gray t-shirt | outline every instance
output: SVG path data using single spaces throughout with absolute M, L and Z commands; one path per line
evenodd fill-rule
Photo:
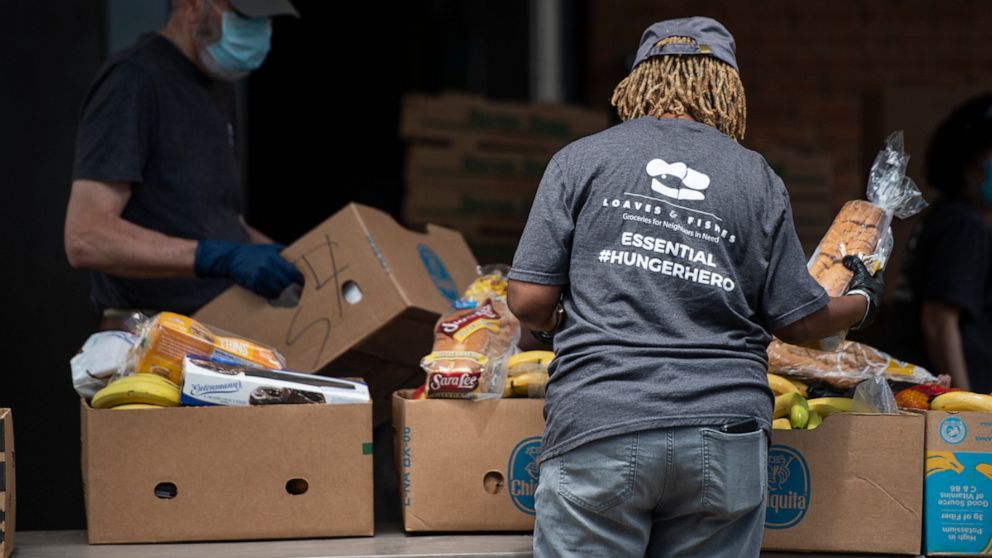
M 565 315 L 555 338 L 556 360 L 552 363 L 545 404 L 544 459 L 597 439 L 631 431 L 674 426 L 718 424 L 753 416 L 768 430 L 774 401 L 765 376 L 770 332 L 797 321 L 822 308 L 830 298 L 808 273 L 784 185 L 762 157 L 711 127 L 694 121 L 641 117 L 571 143 L 553 156 L 544 174 L 508 277 L 518 281 L 563 286 Z

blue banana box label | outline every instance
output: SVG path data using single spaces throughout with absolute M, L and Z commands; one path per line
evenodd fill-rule
M 535 515 L 535 496 L 539 478 L 539 465 L 538 460 L 541 450 L 541 437 L 531 437 L 523 440 L 515 446 L 511 454 L 507 470 L 509 474 L 509 493 L 512 500 L 517 509 L 526 514 Z
M 805 457 L 794 448 L 784 445 L 773 445 L 768 452 L 768 488 L 765 527 L 769 529 L 785 529 L 795 526 L 803 520 L 810 505 L 811 492 L 810 473 Z

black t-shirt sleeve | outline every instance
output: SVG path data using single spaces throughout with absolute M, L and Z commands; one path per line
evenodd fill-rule
M 141 69 L 125 61 L 105 70 L 92 87 L 85 102 L 77 134 L 73 179 L 142 183 L 144 166 L 150 152 L 155 132 L 156 113 L 155 92 L 151 78 Z
M 988 255 L 992 249 L 989 229 L 977 216 L 963 215 L 958 219 L 943 219 L 935 228 L 931 243 L 932 260 L 923 271 L 923 279 L 921 297 L 923 302 L 940 302 L 958 307 L 971 319 L 981 314 L 985 293 L 985 287 L 990 264 Z

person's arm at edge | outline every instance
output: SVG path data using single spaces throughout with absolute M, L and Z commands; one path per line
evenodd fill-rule
M 940 302 L 924 302 L 922 306 L 921 319 L 921 326 L 927 353 L 938 372 L 951 375 L 953 386 L 966 390 L 971 390 L 959 327 L 960 308 Z
M 251 242 L 257 244 L 267 244 L 274 243 L 274 240 L 265 234 L 247 223 L 243 215 L 239 215 L 239 220 L 246 230 L 248 232 Z
M 197 243 L 195 240 L 171 237 L 135 224 L 122 218 L 121 214 L 131 194 L 131 186 L 124 182 L 104 182 L 89 180 L 74 180 L 72 186 L 66 217 L 64 235 L 66 255 L 71 266 L 78 269 L 88 269 L 124 277 L 139 278 L 193 277 Z
M 858 295 L 847 295 L 838 297 L 831 297 L 827 304 L 815 312 L 795 322 L 774 331 L 774 335 L 786 343 L 797 344 L 824 338 L 846 329 L 860 322 L 866 313 L 868 303 L 865 297 Z
M 556 310 L 561 296 L 562 285 L 547 285 L 525 282 L 511 279 L 508 283 L 507 292 L 507 302 L 511 311 L 521 322 L 524 326 L 533 331 L 552 332 L 558 325 L 558 319 Z

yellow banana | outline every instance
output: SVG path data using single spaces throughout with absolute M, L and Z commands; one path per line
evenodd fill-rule
M 130 403 L 132 404 L 127 404 L 111 407 L 111 409 L 116 410 L 122 410 L 145 409 L 154 409 L 165 408 L 160 405 L 147 404 L 143 403 Z
M 530 372 L 509 378 L 511 391 L 516 395 L 527 397 L 532 396 L 536 397 L 543 396 L 545 385 L 548 380 L 548 374 L 545 372 Z
M 981 463 L 975 467 L 976 471 L 990 479 L 992 479 L 992 464 Z
M 791 424 L 790 419 L 784 418 L 780 418 L 778 419 L 774 419 L 772 423 L 772 429 L 778 429 L 789 430 L 793 428 Z
M 992 411 L 992 395 L 988 395 L 971 392 L 959 391 L 940 394 L 931 401 L 931 409 L 939 411 L 941 410 L 950 411 Z
M 508 376 L 514 376 L 542 369 L 546 371 L 548 366 L 555 356 L 553 352 L 549 351 L 525 351 L 512 356 L 508 359 L 507 364 Z
M 808 406 L 811 411 L 816 411 L 822 419 L 836 412 L 849 412 L 853 399 L 844 397 L 822 397 L 808 400 Z
M 929 476 L 933 474 L 945 471 L 953 471 L 956 473 L 960 473 L 964 470 L 964 466 L 959 462 L 953 452 L 949 451 L 927 451 L 925 461 L 925 475 Z
M 808 424 L 810 413 L 807 400 L 797 393 L 796 394 L 795 401 L 790 410 L 790 420 L 793 428 L 798 429 L 804 429 Z
M 503 394 L 503 398 L 510 398 L 514 397 L 514 393 L 512 387 L 512 378 L 508 377 L 505 381 Z
M 818 412 L 814 410 L 810 410 L 808 422 L 806 427 L 809 431 L 818 427 L 819 427 L 822 422 L 822 417 Z
M 139 373 L 112 381 L 94 395 L 91 404 L 93 408 L 110 408 L 128 404 L 142 403 L 168 407 L 180 406 L 180 388 L 169 380 L 156 374 L 146 373 Z
M 767 373 L 767 380 L 771 389 L 776 396 L 792 392 L 798 392 L 798 390 L 794 384 L 784 377 L 771 373 Z
M 799 393 L 805 397 L 808 397 L 808 385 L 798 380 L 793 379 L 789 377 L 788 379 L 797 389 Z

